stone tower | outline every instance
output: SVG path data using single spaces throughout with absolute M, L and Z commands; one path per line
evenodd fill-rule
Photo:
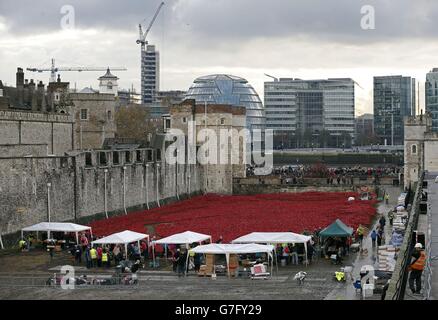
M 424 161 L 425 139 L 425 134 L 431 130 L 432 122 L 430 116 L 421 114 L 420 116 L 405 118 L 404 147 L 404 184 L 406 188 L 418 181 L 420 172 L 425 169 Z
M 108 67 L 106 74 L 98 78 L 99 82 L 99 93 L 108 94 L 114 94 L 117 98 L 118 94 L 118 85 L 117 81 L 120 79 L 112 74 L 111 74 L 110 70 Z

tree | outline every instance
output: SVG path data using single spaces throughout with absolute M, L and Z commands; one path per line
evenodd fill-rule
M 356 138 L 355 145 L 358 146 L 362 146 L 374 144 L 380 143 L 378 137 L 374 134 L 370 135 L 366 135 L 362 133 L 360 133 Z
M 320 133 L 318 137 L 319 146 L 323 148 L 327 148 L 328 147 L 330 142 L 331 136 L 329 131 L 323 129 Z
M 116 121 L 117 129 L 116 138 L 126 138 L 140 140 L 147 140 L 149 134 L 155 133 L 161 126 L 161 119 L 152 119 L 149 117 L 149 113 L 145 106 L 131 104 L 126 106 L 121 107 L 116 113 L 115 119 Z

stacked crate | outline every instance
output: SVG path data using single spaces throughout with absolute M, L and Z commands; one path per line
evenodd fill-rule
M 201 265 L 198 275 L 201 276 L 211 276 L 214 272 L 214 257 L 216 257 L 212 254 L 206 254 L 206 263 L 205 265 Z
M 378 270 L 383 271 L 394 271 L 396 261 L 395 259 L 397 251 L 398 253 L 399 248 L 397 248 L 391 245 L 384 245 L 378 247 Z

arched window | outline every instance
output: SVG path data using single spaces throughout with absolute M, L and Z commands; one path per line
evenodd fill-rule
M 107 120 L 110 121 L 112 120 L 112 115 L 111 111 L 108 111 L 107 114 Z
M 108 82 L 107 87 L 110 91 L 111 90 L 113 89 L 113 85 L 112 82 Z
M 413 154 L 417 154 L 417 145 L 413 144 L 415 145 L 412 145 L 411 149 L 411 153 Z

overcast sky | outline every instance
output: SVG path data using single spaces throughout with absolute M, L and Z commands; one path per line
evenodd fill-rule
M 415 77 L 421 84 L 421 107 L 423 103 L 425 74 L 438 63 L 438 2 L 434 0 L 190 0 L 167 0 L 150 33 L 149 42 L 156 45 L 161 54 L 161 90 L 188 89 L 194 78 L 207 74 L 226 73 L 247 78 L 263 100 L 263 82 L 269 80 L 264 73 L 279 77 L 295 77 L 305 79 L 336 77 L 351 77 L 361 85 L 356 88 L 357 114 L 372 112 L 372 76 L 401 74 Z M 76 0 L 66 1 L 54 0 L 0 0 L 0 80 L 14 85 L 16 67 L 48 67 L 53 56 L 59 66 L 125 66 L 129 71 L 115 72 L 120 78 L 120 87 L 125 88 L 133 86 L 139 90 L 140 61 L 140 48 L 136 43 L 139 21 L 147 26 L 160 2 L 159 0 Z M 99 72 L 64 72 L 61 77 L 79 88 L 87 86 L 98 87 Z M 366 4 L 375 8 L 375 30 L 361 29 L 361 9 Z M 61 29 L 62 7 L 70 4 L 75 10 L 75 30 Z M 47 82 L 50 74 L 27 74 L 26 78 L 33 78 Z

